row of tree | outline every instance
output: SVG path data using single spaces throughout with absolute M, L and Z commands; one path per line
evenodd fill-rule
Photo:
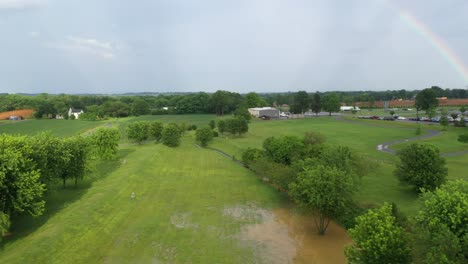
M 38 216 L 42 214 L 45 208 L 44 193 L 58 182 L 62 182 L 64 187 L 67 180 L 74 180 L 75 184 L 85 176 L 90 160 L 99 158 L 104 160 L 116 156 L 120 132 L 116 129 L 99 129 L 88 137 L 74 137 L 63 139 L 57 138 L 48 133 L 44 133 L 29 137 L 22 136 L 0 135 L 0 240 L 7 231 L 10 225 L 10 219 L 12 215 L 28 214 L 32 216 Z
M 140 144 L 147 140 L 154 140 L 157 142 L 161 142 L 165 145 L 171 147 L 176 147 L 180 145 L 181 137 L 186 130 L 192 128 L 182 124 L 170 123 L 165 125 L 157 121 L 137 121 L 129 124 L 126 129 L 128 139 Z

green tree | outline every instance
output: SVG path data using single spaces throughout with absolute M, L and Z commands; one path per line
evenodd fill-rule
M 167 146 L 172 147 L 176 147 L 180 145 L 181 138 L 181 134 L 180 127 L 175 123 L 169 123 L 169 124 L 165 126 L 162 132 L 162 143 Z
M 329 93 L 324 96 L 322 102 L 322 108 L 327 112 L 329 112 L 330 117 L 332 113 L 333 112 L 339 112 L 340 108 L 340 102 L 338 96 L 334 93 Z
M 349 233 L 354 243 L 345 250 L 345 254 L 349 263 L 363 264 L 392 263 L 411 263 L 410 251 L 408 245 L 408 240 L 403 228 L 397 225 L 396 219 L 392 214 L 392 206 L 386 203 L 379 208 L 367 211 L 364 215 L 358 216 L 356 220 L 357 223 L 355 227 L 350 229 Z
M 145 121 L 137 121 L 139 122 L 134 122 L 129 124 L 127 128 L 127 135 L 128 139 L 132 140 L 140 144 L 149 138 L 150 125 L 149 122 Z
M 466 106 L 461 106 L 460 109 L 460 111 L 463 117 L 464 112 L 466 112 Z
M 120 137 L 120 131 L 116 128 L 99 128 L 90 136 L 91 144 L 93 147 L 93 151 L 95 155 L 102 159 L 110 159 L 115 158 L 117 154 Z
M 445 182 L 448 172 L 445 159 L 440 156 L 440 152 L 435 146 L 428 144 L 422 144 L 414 143 L 401 150 L 398 154 L 400 161 L 398 164 L 394 173 L 401 181 L 414 186 L 418 191 L 422 188 L 430 190 L 433 190 Z
M 211 129 L 215 129 L 216 125 L 216 124 L 215 120 L 210 120 L 209 125 L 209 126 Z
M 252 117 L 248 109 L 240 107 L 241 108 L 237 108 L 234 113 L 234 116 L 239 118 L 243 118 L 248 121 L 250 121 Z
M 295 93 L 293 103 L 291 106 L 290 111 L 294 113 L 303 113 L 309 110 L 310 106 L 310 102 L 309 97 L 306 91 L 297 91 L 299 92 Z
M 205 128 L 200 128 L 196 130 L 196 139 L 199 143 L 200 141 L 201 146 L 206 147 L 208 144 L 213 138 L 213 132 L 211 128 L 209 127 L 203 127 Z
M 448 112 L 446 108 L 444 108 L 441 110 L 441 114 L 440 123 L 443 127 L 443 130 L 447 130 L 447 128 L 449 124 L 448 116 Z
M 237 118 L 232 118 L 224 120 L 225 126 L 225 127 L 224 131 L 228 132 L 234 135 L 240 135 L 248 132 L 248 122 L 245 118 L 241 117 L 235 117 Z M 221 123 L 218 123 L 218 129 L 220 124 Z
M 423 263 L 467 263 L 468 258 L 468 183 L 465 179 L 464 180 L 451 181 L 432 192 L 424 192 L 421 198 L 423 206 L 416 218 L 416 228 L 415 233 L 417 238 L 415 243 L 417 247 L 416 252 L 419 258 L 423 259 Z
M 436 94 L 433 89 L 429 88 L 423 90 L 417 94 L 415 102 L 415 106 L 418 112 L 422 110 L 426 111 L 427 115 L 428 114 L 439 105 L 438 101 L 436 98 Z
M 250 147 L 243 152 L 242 157 L 242 162 L 247 165 L 249 165 L 256 161 L 261 157 L 263 156 L 263 154 L 262 150 L 254 148 L 250 148 Z
M 73 179 L 76 187 L 78 180 L 83 179 L 86 172 L 87 166 L 89 160 L 90 150 L 90 146 L 89 141 L 85 138 L 78 136 L 64 139 L 64 144 L 66 149 L 69 153 L 70 157 L 66 165 L 66 170 L 63 174 L 62 178 L 63 182 L 63 186 L 65 187 L 67 179 Z
M 295 136 L 282 136 L 278 137 L 270 137 L 264 140 L 263 144 L 263 148 L 265 156 L 271 160 L 275 162 L 287 165 L 291 165 L 294 161 L 300 159 L 304 153 L 304 149 L 305 149 L 303 141 L 299 138 Z
M 218 123 L 218 130 L 222 135 L 226 130 L 226 122 L 223 120 L 219 120 Z
M 141 99 L 137 98 L 139 99 L 134 100 L 132 104 L 131 105 L 131 111 L 132 115 L 137 116 L 142 115 L 146 115 L 150 113 L 150 108 L 149 104 L 142 99 Z
M 458 141 L 464 143 L 468 143 L 468 131 L 467 133 L 461 134 L 458 136 Z
M 1 135 L 0 138 L 0 212 L 7 215 L 26 213 L 35 216 L 41 215 L 44 210 L 45 203 L 42 197 L 47 187 L 40 182 L 40 172 L 34 169 L 35 166 L 32 160 L 28 158 L 28 151 L 25 143 L 25 148 L 17 149 L 14 144 L 8 141 L 15 140 L 12 136 Z M 2 223 L 4 229 L 6 226 L 6 216 L 3 216 Z
M 1 242 L 3 237 L 8 231 L 11 223 L 10 222 L 9 215 L 1 211 L 0 212 L 0 242 Z
M 155 121 L 150 123 L 149 131 L 149 135 L 150 137 L 155 139 L 158 143 L 161 140 L 162 136 L 162 132 L 164 127 L 163 124 L 157 121 Z
M 245 104 L 247 108 L 263 107 L 268 105 L 267 104 L 266 101 L 260 97 L 257 93 L 253 92 L 249 92 L 245 97 Z
M 289 193 L 293 200 L 302 207 L 316 212 L 315 224 L 320 235 L 324 235 L 331 220 L 340 216 L 348 204 L 352 202 L 352 196 L 355 190 L 352 178 L 348 176 L 345 172 L 333 167 L 329 167 L 321 165 L 304 168 L 304 171 L 298 174 L 296 180 L 289 185 Z
M 319 92 L 316 92 L 313 96 L 311 104 L 311 108 L 313 112 L 317 115 L 321 112 L 322 107 L 321 98 Z

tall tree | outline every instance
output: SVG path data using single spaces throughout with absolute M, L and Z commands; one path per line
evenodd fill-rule
M 394 173 L 400 180 L 414 186 L 418 192 L 422 188 L 429 190 L 433 190 L 445 182 L 448 172 L 445 159 L 440 156 L 440 152 L 434 145 L 414 143 L 401 150 L 398 154 L 400 161 Z
M 345 211 L 345 207 L 352 202 L 352 196 L 355 191 L 355 187 L 352 178 L 348 176 L 345 172 L 334 167 L 330 167 L 321 165 L 304 168 L 304 171 L 298 174 L 296 180 L 289 185 L 289 193 L 293 200 L 297 202 L 302 207 L 316 212 L 315 224 L 320 235 L 324 235 L 331 220 L 339 216 Z
M 340 108 L 340 102 L 336 93 L 328 93 L 323 97 L 322 104 L 322 108 L 327 112 L 329 112 L 330 117 L 332 113 L 333 112 L 339 112 Z
M 290 111 L 294 113 L 303 113 L 309 110 L 310 106 L 310 102 L 308 94 L 306 91 L 298 91 L 298 92 L 294 94 L 294 100 L 292 105 L 291 106 Z
M 467 263 L 468 257 L 468 181 L 464 180 L 458 180 L 456 181 L 451 181 L 432 192 L 425 192 L 422 196 L 422 208 L 416 218 L 416 228 L 415 232 L 416 236 L 416 253 L 421 260 L 425 263 Z
M 395 218 L 392 214 L 392 205 L 385 203 L 382 207 L 368 211 L 363 215 L 356 217 L 357 225 L 348 231 L 354 243 L 350 247 L 346 248 L 345 253 L 349 263 L 354 264 L 395 263 L 411 263 L 410 252 L 408 245 L 408 240 L 402 227 L 398 226 Z
M 415 102 L 415 106 L 418 112 L 422 110 L 426 111 L 428 114 L 434 109 L 438 106 L 438 101 L 436 98 L 437 96 L 434 89 L 428 88 L 423 90 L 417 94 Z
M 311 107 L 312 111 L 318 115 L 320 112 L 322 108 L 321 97 L 319 93 L 320 92 L 316 92 L 313 96 L 311 103 Z
M 182 136 L 180 128 L 176 123 L 169 123 L 169 124 L 165 126 L 162 132 L 162 143 L 167 146 L 172 147 L 176 147 L 180 145 L 181 137 Z
M 245 103 L 247 108 L 263 107 L 267 105 L 267 102 L 256 93 L 254 92 L 249 92 L 245 97 Z

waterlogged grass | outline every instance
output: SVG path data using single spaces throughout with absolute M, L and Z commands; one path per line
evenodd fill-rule
M 25 135 L 34 135 L 40 132 L 50 131 L 54 135 L 60 137 L 66 137 L 86 132 L 96 127 L 106 124 L 106 121 L 92 121 L 70 120 L 62 120 L 49 119 L 45 120 L 32 120 L 18 121 L 0 125 L 0 133 L 14 134 Z
M 217 153 L 204 149 L 199 149 L 193 146 L 191 137 L 186 137 L 181 147 L 172 149 L 159 144 L 125 147 L 120 152 L 120 159 L 111 165 L 114 169 L 93 183 L 89 190 L 69 203 L 63 205 L 60 211 L 51 215 L 43 225 L 18 239 L 6 243 L 0 251 L 0 263 L 182 263 L 251 263 L 255 262 L 253 249 L 239 242 L 237 235 L 242 226 L 252 222 L 241 218 L 237 219 L 225 214 L 224 209 L 246 204 L 254 204 L 262 208 L 270 208 L 279 206 L 283 199 L 276 191 L 262 183 L 249 171 Z M 29 223 L 21 222 L 22 227 L 40 220 L 29 219 Z M 132 191 L 136 194 L 136 199 L 131 198 Z M 18 226 L 14 230 L 22 228 Z

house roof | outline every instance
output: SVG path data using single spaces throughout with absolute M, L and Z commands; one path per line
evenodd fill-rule
M 81 109 L 75 109 L 71 108 L 71 113 L 80 113 L 84 111 Z

